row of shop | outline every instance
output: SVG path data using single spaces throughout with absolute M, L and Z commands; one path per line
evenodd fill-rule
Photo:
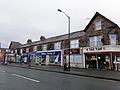
M 20 55 L 10 54 L 6 54 L 5 61 L 11 61 L 17 63 L 21 63 L 26 64 L 30 63 L 35 64 L 39 64 L 37 65 L 42 64 L 40 65 L 44 64 L 42 65 L 47 65 L 51 63 L 52 64 L 60 64 L 61 62 L 61 51 L 50 51 L 48 52 L 32 52 L 24 53 Z
M 70 49 L 70 67 L 88 68 L 97 69 L 103 69 L 116 70 L 120 70 L 120 51 L 118 47 L 103 46 L 103 47 L 96 48 L 95 46 L 95 48 L 87 47 L 82 48 Z M 12 60 L 13 62 L 20 63 L 28 64 L 28 63 L 40 65 L 58 65 L 63 66 L 65 62 L 67 63 L 69 62 L 68 58 L 69 50 L 67 49 L 65 50 L 54 50 L 42 52 L 42 51 L 26 53 L 24 53 L 19 56 L 20 55 L 10 54 L 6 54 L 6 56 L 5 60 L 8 61 Z
M 10 54 L 6 54 L 6 56 L 5 61 L 7 62 L 11 61 L 16 63 L 29 64 L 29 63 L 39 65 L 56 65 L 63 66 L 65 62 L 68 63 L 69 61 L 68 59 L 69 49 L 67 49 L 63 51 L 61 50 L 56 50 L 44 51 L 32 52 L 24 53 L 20 55 Z M 70 55 L 71 53 L 70 57 L 71 67 L 76 67 L 83 68 L 83 59 L 82 55 L 83 56 L 81 52 L 81 49 L 77 48 L 75 49 L 70 49 Z

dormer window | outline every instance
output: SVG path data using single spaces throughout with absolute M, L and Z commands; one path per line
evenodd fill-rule
M 96 21 L 95 24 L 95 29 L 97 30 L 101 30 L 101 21 L 99 20 L 100 21 Z

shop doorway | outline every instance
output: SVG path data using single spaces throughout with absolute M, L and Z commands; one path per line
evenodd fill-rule
M 105 55 L 86 55 L 86 68 L 97 69 L 105 69 Z
M 86 68 L 96 69 L 97 67 L 97 57 L 94 55 L 86 55 Z
M 106 65 L 105 59 L 105 55 L 97 55 L 98 67 L 98 69 L 105 69 Z

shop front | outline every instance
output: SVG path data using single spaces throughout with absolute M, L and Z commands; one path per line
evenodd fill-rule
M 113 63 L 114 63 L 114 66 L 116 71 L 120 71 L 120 52 L 116 52 L 115 55 L 115 59 Z
M 116 62 L 114 61 L 119 60 L 120 56 L 119 48 L 120 50 L 120 48 L 113 46 L 115 47 L 109 46 L 104 46 L 102 47 L 96 47 L 98 48 L 94 47 L 95 48 L 91 47 L 85 47 L 83 50 L 84 55 L 85 59 L 85 66 L 86 68 L 99 69 L 111 70 L 115 70 L 117 65 L 117 67 L 119 66 L 117 64 L 115 65 Z M 117 48 L 119 49 L 116 49 Z
M 28 55 L 28 64 L 34 65 L 36 61 L 35 62 L 36 58 L 36 53 L 34 52 L 29 52 Z
M 82 52 L 82 48 L 72 48 L 74 49 L 70 49 L 70 67 L 73 67 L 84 68 L 84 64 Z M 64 56 L 63 54 L 64 60 L 63 64 L 64 63 L 67 63 L 68 65 L 69 59 L 69 49 L 65 49 L 64 52 Z
M 36 64 L 47 65 L 61 65 L 61 51 L 55 51 L 51 50 L 53 51 L 41 52 L 36 52 Z
M 28 53 L 23 53 L 22 55 L 21 53 L 20 63 L 23 64 L 28 64 L 28 62 L 29 58 Z
M 4 53 L 0 52 L 0 63 L 3 62 L 4 58 Z
M 11 63 L 15 62 L 15 54 L 11 53 L 6 53 L 5 56 L 5 63 Z
M 111 56 L 109 52 L 99 52 L 97 53 L 85 53 L 85 54 L 86 68 L 99 69 L 111 69 L 112 67 L 112 63 L 111 63 L 113 59 L 111 59 Z

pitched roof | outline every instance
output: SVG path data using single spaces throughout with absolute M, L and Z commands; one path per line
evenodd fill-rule
M 97 12 L 95 14 L 88 24 L 85 28 L 84 31 L 86 32 L 89 27 L 93 21 L 94 21 L 97 16 L 100 16 L 105 19 L 109 22 L 115 25 L 115 27 L 119 27 L 118 28 L 120 27 L 115 23 L 101 14 Z
M 11 41 L 9 48 L 9 49 L 13 49 L 17 48 L 21 45 L 23 44 L 20 43 L 15 41 Z
M 44 44 L 47 43 L 51 42 L 55 42 L 68 39 L 68 34 L 64 34 L 62 35 L 56 36 L 48 38 L 47 38 L 43 41 L 39 41 L 41 40 L 33 42 L 30 44 L 24 44 L 20 46 L 22 47 L 28 47 L 32 45 Z M 78 31 L 70 33 L 70 37 L 71 39 L 78 38 L 82 36 L 84 36 L 84 31 L 82 30 L 83 31 Z

